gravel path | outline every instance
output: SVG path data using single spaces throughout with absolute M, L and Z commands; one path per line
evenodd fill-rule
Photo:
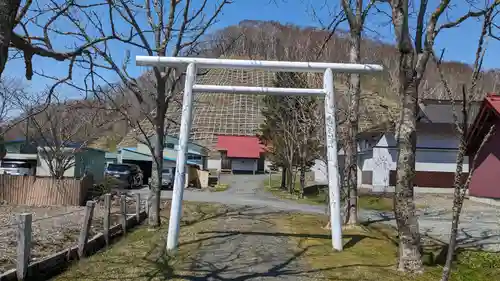
M 459 247 L 472 247 L 483 250 L 496 252 L 500 251 L 500 208 L 467 200 L 464 203 L 459 226 L 458 243 Z M 416 197 L 416 205 L 426 205 L 426 208 L 418 212 L 420 229 L 422 234 L 435 239 L 443 243 L 447 243 L 449 239 L 452 216 L 452 195 L 423 194 Z M 363 215 L 365 219 L 372 220 L 388 220 L 387 222 L 395 225 L 392 213 L 385 213 L 365 212 Z
M 286 201 L 279 199 L 268 193 L 262 190 L 262 183 L 267 177 L 264 175 L 224 175 L 220 182 L 229 184 L 230 188 L 222 192 L 213 192 L 185 189 L 183 195 L 183 199 L 187 201 L 206 202 L 211 202 L 232 205 L 237 205 L 263 207 L 268 207 L 285 211 L 295 211 L 309 213 L 318 213 L 323 214 L 326 208 L 322 206 L 315 206 L 303 204 L 298 204 L 292 201 Z M 132 191 L 135 193 L 140 193 L 142 198 L 148 198 L 149 189 L 145 188 L 140 190 Z M 172 199 L 172 191 L 162 191 L 161 194 L 162 199 Z
M 225 175 L 220 181 L 230 185 L 229 190 L 222 192 L 208 192 L 185 190 L 183 200 L 205 202 L 216 202 L 224 204 L 244 205 L 266 207 L 278 210 L 325 214 L 325 206 L 316 206 L 301 204 L 291 201 L 280 200 L 262 190 L 262 183 L 268 177 L 264 175 Z M 473 246 L 477 248 L 489 251 L 500 251 L 500 208 L 466 200 L 462 214 L 459 237 L 459 245 L 463 247 Z M 425 194 L 416 196 L 416 205 L 425 205 L 429 207 L 418 211 L 421 233 L 444 243 L 448 242 L 451 223 L 451 208 L 452 200 L 450 195 Z M 361 210 L 360 214 L 362 221 L 382 221 L 394 225 L 393 213 L 365 210 Z M 171 191 L 162 191 L 162 198 L 171 198 Z M 147 190 L 140 190 L 141 194 Z
M 287 236 L 278 236 L 275 226 L 271 222 L 261 219 L 274 210 L 267 208 L 260 208 L 253 211 L 244 211 L 240 215 L 228 218 L 220 219 L 215 231 L 210 231 L 214 238 L 206 240 L 200 248 L 197 258 L 194 262 L 195 266 L 193 270 L 202 276 L 202 280 L 311 280 L 311 274 L 307 273 L 307 266 L 299 262 L 300 252 L 291 251 Z

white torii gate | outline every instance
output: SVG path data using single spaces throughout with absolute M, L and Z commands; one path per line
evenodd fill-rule
M 342 251 L 341 215 L 340 208 L 340 180 L 338 170 L 335 110 L 334 83 L 333 72 L 354 73 L 364 73 L 382 71 L 383 67 L 379 65 L 367 64 L 357 64 L 310 62 L 272 61 L 246 60 L 220 59 L 185 57 L 136 56 L 136 65 L 141 66 L 156 66 L 184 68 L 187 64 L 187 68 L 183 98 L 182 113 L 179 141 L 179 149 L 177 159 L 167 241 L 167 250 L 174 250 L 177 246 L 180 224 L 185 176 L 185 170 L 187 147 L 192 119 L 192 111 L 193 93 L 210 92 L 233 94 L 234 93 L 273 95 L 294 95 L 325 96 L 325 114 L 328 180 L 332 245 L 335 250 Z M 263 87 L 200 85 L 195 84 L 197 69 L 213 69 L 211 68 L 253 69 L 286 72 L 309 72 L 324 73 L 323 89 L 291 88 Z

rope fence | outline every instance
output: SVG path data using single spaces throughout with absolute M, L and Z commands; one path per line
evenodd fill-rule
M 46 216 L 38 218 L 32 220 L 32 223 L 45 220 L 61 217 L 76 213 L 80 213 L 84 211 L 82 210 L 78 210 L 74 211 L 68 212 L 52 215 L 50 216 Z M 0 229 L 5 228 L 9 228 L 20 225 L 20 222 L 16 222 L 14 223 L 13 223 L 5 225 L 0 225 Z
M 15 274 L 18 280 L 24 280 L 27 276 L 29 267 L 40 269 L 40 265 L 32 265 L 49 255 L 38 252 L 38 248 L 48 248 L 38 242 L 41 238 L 33 236 L 43 234 L 50 237 L 51 228 L 57 228 L 55 221 L 59 218 L 76 215 L 77 219 L 69 220 L 71 224 L 72 237 L 67 237 L 64 232 L 69 229 L 62 229 L 59 234 L 66 237 L 66 244 L 54 238 L 50 238 L 52 244 L 57 244 L 65 250 L 70 251 L 75 247 L 78 259 L 95 250 L 95 244 L 88 246 L 89 239 L 99 237 L 105 246 L 110 245 L 110 240 L 117 235 L 127 234 L 127 228 L 140 223 L 145 219 L 145 210 L 147 206 L 146 201 L 141 201 L 140 194 L 135 194 L 132 199 L 127 199 L 127 195 L 121 195 L 117 198 L 118 206 L 111 204 L 113 203 L 111 194 L 105 194 L 102 201 L 98 204 L 94 201 L 88 201 L 83 209 L 35 218 L 33 213 L 21 213 L 16 215 L 15 222 L 7 224 L 0 225 L 0 230 L 10 229 L 4 234 L 12 235 L 11 239 L 4 236 L 4 247 L 12 249 L 3 260 L 11 265 L 14 269 L 9 270 L 8 265 L 2 265 L 0 260 L 0 281 L 4 275 Z M 37 225 L 33 223 L 42 223 Z

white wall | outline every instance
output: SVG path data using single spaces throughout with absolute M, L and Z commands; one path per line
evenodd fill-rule
M 373 156 L 371 164 L 373 173 L 372 174 L 372 185 L 374 191 L 384 191 L 389 185 L 389 171 L 396 169 L 396 150 L 383 147 L 374 147 L 373 150 Z
M 416 154 L 416 171 L 432 171 L 451 172 L 455 172 L 456 168 L 456 163 L 457 151 L 443 150 L 433 150 L 419 149 Z M 469 172 L 469 162 L 468 157 L 464 157 L 463 172 Z
M 140 153 L 151 155 L 151 151 L 148 146 L 143 143 L 139 142 L 137 143 L 137 147 L 136 151 Z
M 457 169 L 455 164 L 457 152 L 456 150 L 449 150 L 458 146 L 458 138 L 451 132 L 420 131 L 417 136 L 416 171 L 453 172 Z M 362 171 L 373 171 L 372 178 L 373 189 L 379 191 L 386 189 L 389 185 L 389 170 L 396 170 L 397 157 L 396 142 L 393 133 L 386 133 L 379 141 L 372 151 L 372 155 L 371 159 L 367 158 L 362 160 Z M 468 158 L 465 157 L 463 166 L 464 172 L 468 172 Z
M 328 184 L 328 174 L 327 163 L 324 161 L 318 159 L 314 161 L 314 165 L 311 168 L 311 170 L 314 174 L 314 179 L 316 184 Z M 338 159 L 338 165 L 337 172 L 338 170 L 340 176 L 339 180 L 342 180 L 344 161 L 344 155 L 339 154 L 342 152 L 339 152 Z
M 176 163 L 177 162 L 173 161 L 164 160 L 163 163 L 163 167 L 165 168 L 169 168 L 176 167 Z
M 271 167 L 272 163 L 273 162 L 266 160 L 264 162 L 264 169 L 265 171 L 269 171 L 270 169 L 270 165 Z
M 208 159 L 207 164 L 207 169 L 212 170 L 220 170 L 221 166 L 221 160 L 219 159 Z
M 48 177 L 52 176 L 51 172 L 50 171 L 49 164 L 46 158 L 40 157 L 39 157 L 36 169 L 36 176 L 43 177 Z M 65 177 L 74 177 L 75 175 L 75 171 L 74 158 L 70 164 L 68 164 L 72 166 L 66 170 L 63 175 Z
M 328 180 L 327 167 L 325 162 L 321 160 L 316 160 L 315 159 L 314 164 L 311 168 L 311 171 L 314 172 L 314 178 L 316 183 L 319 184 L 327 184 L 328 182 Z

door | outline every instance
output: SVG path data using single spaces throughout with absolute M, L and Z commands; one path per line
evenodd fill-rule
M 233 171 L 245 171 L 249 172 L 254 170 L 255 166 L 255 163 L 256 159 L 234 159 L 231 161 Z
M 231 168 L 231 159 L 227 157 L 227 151 L 221 151 L 221 169 L 224 170 L 230 170 Z
M 257 171 L 260 172 L 264 172 L 265 168 L 265 158 L 263 154 L 261 154 L 261 156 L 258 160 L 257 167 Z

